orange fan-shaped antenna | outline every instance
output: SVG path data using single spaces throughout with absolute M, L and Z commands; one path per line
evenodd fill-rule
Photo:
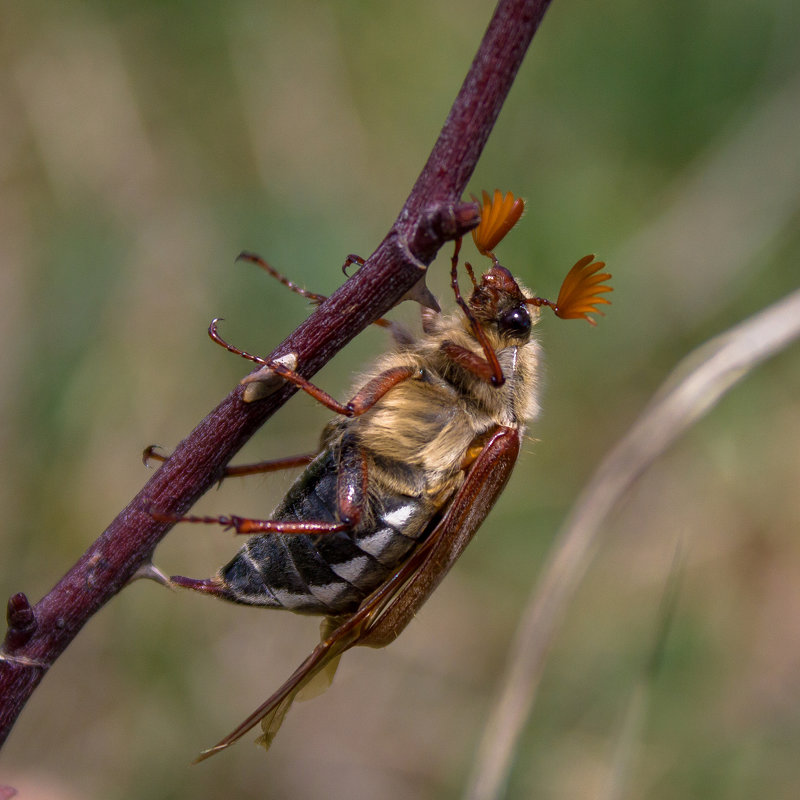
M 602 284 L 611 278 L 610 273 L 598 272 L 605 267 L 605 262 L 600 261 L 594 262 L 594 255 L 587 255 L 579 260 L 568 272 L 561 286 L 554 310 L 556 315 L 564 319 L 573 319 L 584 318 L 593 325 L 597 322 L 587 315 L 591 313 L 604 314 L 596 306 L 610 304 L 610 300 L 600 295 L 613 291 L 612 286 Z
M 596 306 L 603 304 L 608 305 L 610 301 L 600 295 L 613 291 L 612 287 L 602 283 L 612 277 L 609 273 L 598 273 L 605 266 L 605 262 L 593 262 L 594 255 L 588 255 L 580 259 L 570 270 L 563 281 L 556 303 L 541 297 L 528 298 L 525 302 L 535 306 L 549 306 L 558 317 L 565 319 L 584 319 L 594 326 L 597 322 L 588 315 L 592 313 L 603 314 Z
M 515 198 L 511 192 L 506 193 L 504 197 L 499 190 L 495 190 L 492 199 L 486 191 L 482 192 L 483 202 L 481 206 L 481 220 L 477 228 L 473 229 L 472 233 L 475 244 L 481 254 L 493 257 L 492 251 L 518 221 L 524 212 L 525 204 L 523 198 Z M 479 202 L 477 198 L 473 196 L 473 201 Z

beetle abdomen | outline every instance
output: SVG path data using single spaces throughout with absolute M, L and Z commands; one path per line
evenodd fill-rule
M 369 495 L 363 516 L 364 522 L 352 530 L 335 533 L 294 535 L 270 534 L 253 536 L 219 573 L 227 599 L 244 604 L 288 609 L 297 612 L 335 616 L 353 612 L 367 595 L 383 582 L 425 536 L 433 510 L 424 498 L 382 493 L 380 498 Z M 337 522 L 337 458 L 333 449 L 326 449 L 299 477 L 273 515 L 272 519 Z

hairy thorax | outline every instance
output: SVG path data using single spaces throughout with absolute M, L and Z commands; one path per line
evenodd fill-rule
M 471 447 L 485 434 L 499 426 L 520 429 L 537 414 L 536 379 L 540 347 L 533 341 L 499 347 L 496 352 L 505 377 L 504 386 L 494 387 L 441 355 L 438 349 L 442 334 L 420 347 L 388 354 L 375 365 L 375 374 L 392 367 L 408 365 L 418 369 L 417 375 L 395 387 L 364 415 L 336 423 L 330 433 L 334 439 L 346 432 L 355 433 L 371 461 L 381 483 L 392 490 L 412 495 L 427 495 L 441 505 L 462 482 Z M 473 338 L 460 326 L 445 328 L 448 339 L 482 354 Z

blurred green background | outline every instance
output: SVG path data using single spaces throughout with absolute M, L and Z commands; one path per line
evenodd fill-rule
M 387 650 L 348 653 L 332 691 L 294 709 L 268 757 L 247 742 L 197 767 L 188 763 L 258 705 L 298 664 L 316 640 L 316 620 L 231 606 L 139 581 L 100 612 L 58 662 L 29 703 L 0 757 L 0 782 L 16 785 L 24 798 L 449 798 L 463 788 L 521 608 L 559 523 L 588 475 L 680 357 L 800 284 L 800 12 L 796 1 L 555 2 L 537 35 L 471 185 L 472 192 L 499 187 L 527 197 L 529 212 L 501 249 L 502 260 L 538 293 L 554 295 L 565 270 L 588 251 L 602 255 L 614 274 L 614 304 L 598 328 L 546 318 L 538 331 L 548 354 L 542 413 L 507 491 L 459 565 L 399 641 Z M 247 371 L 247 365 L 210 343 L 204 331 L 212 316 L 225 317 L 224 336 L 251 351 L 268 352 L 308 313 L 307 305 L 249 265 L 233 264 L 239 250 L 254 249 L 303 285 L 328 294 L 339 284 L 345 254 L 369 254 L 389 227 L 429 153 L 493 10 L 487 2 L 154 2 L 5 2 L 0 31 L 0 439 L 2 448 L 0 598 L 20 590 L 40 599 L 148 478 L 138 453 L 152 442 L 171 450 Z M 686 554 L 682 592 L 628 784 L 630 798 L 790 798 L 800 783 L 800 350 L 797 345 L 754 373 L 644 477 L 606 529 L 607 538 L 559 637 L 510 784 L 509 797 L 596 797 L 607 780 L 627 703 L 649 652 L 661 597 L 678 541 Z M 240 462 L 307 451 L 328 414 L 299 396 L 241 454 Z M 211 574 L 238 546 L 219 530 L 174 530 L 155 555 L 163 570 L 200 577 Z M 288 475 L 232 480 L 197 504 L 200 512 L 266 516 L 292 478 Z M 383 330 L 366 331 L 317 377 L 321 386 L 344 398 L 354 371 L 387 345 Z M 449 302 L 444 255 L 432 269 L 431 288 Z

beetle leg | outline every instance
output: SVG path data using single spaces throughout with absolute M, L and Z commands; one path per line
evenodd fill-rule
M 366 500 L 368 481 L 368 473 L 366 456 L 352 433 L 346 433 L 342 439 L 337 476 L 337 500 L 338 516 L 342 522 L 354 527 L 360 521 Z
M 144 466 L 149 468 L 151 459 L 162 463 L 166 461 L 169 457 L 156 452 L 161 447 L 158 445 L 150 445 L 143 450 L 142 455 L 142 462 Z
M 322 535 L 347 530 L 359 522 L 365 502 L 368 478 L 366 457 L 352 434 L 346 434 L 343 438 L 337 477 L 337 499 L 338 513 L 341 523 L 289 520 L 256 520 L 233 516 L 175 516 L 152 513 L 155 518 L 203 524 L 220 524 L 228 528 L 234 528 L 237 534 L 273 533 L 287 535 Z M 204 593 L 226 598 L 230 594 L 220 578 L 196 579 L 173 575 L 170 579 L 172 584 Z
M 375 377 L 362 387 L 352 399 L 347 404 L 341 404 L 330 395 L 295 372 L 281 365 L 277 365 L 276 372 L 331 410 L 348 417 L 359 416 L 367 411 L 391 389 L 399 383 L 419 373 L 418 369 L 411 367 L 397 367 L 389 369 Z
M 352 399 L 347 404 L 341 404 L 325 392 L 298 374 L 282 366 L 277 372 L 287 380 L 305 391 L 319 402 L 331 410 L 348 417 L 359 416 L 367 411 L 391 389 L 399 383 L 410 378 L 419 372 L 415 367 L 397 367 L 389 369 L 375 377 L 362 387 Z
M 236 534 L 246 535 L 271 533 L 287 535 L 321 535 L 348 530 L 359 522 L 366 499 L 368 477 L 366 457 L 353 434 L 346 434 L 342 441 L 337 478 L 337 506 L 340 523 L 308 520 L 261 520 L 231 515 L 208 516 L 204 515 L 179 515 L 149 510 L 150 515 L 159 521 L 182 522 L 201 524 L 217 524 L 234 530 Z M 303 456 L 294 458 L 243 466 L 231 474 L 241 475 L 281 468 L 286 465 L 279 462 L 290 460 L 304 464 L 312 460 L 314 456 Z
M 444 341 L 441 346 L 440 349 L 450 360 L 469 371 L 485 382 L 500 385 L 495 382 L 496 372 L 493 366 L 490 362 L 466 348 L 450 341 Z
M 225 341 L 219 334 L 217 330 L 218 319 L 214 319 L 207 330 L 211 339 L 228 351 L 268 368 L 271 374 L 277 375 L 304 391 L 330 410 L 348 417 L 358 416 L 366 411 L 393 386 L 417 373 L 416 369 L 409 367 L 400 367 L 388 370 L 366 384 L 349 403 L 343 404 L 292 369 L 280 360 L 268 360 L 241 350 Z M 243 379 L 242 383 L 247 384 L 260 380 L 256 373 Z
M 279 471 L 285 469 L 289 469 L 303 467 L 311 463 L 317 455 L 316 453 L 308 453 L 299 455 L 241 465 L 227 466 L 223 472 L 223 477 L 235 477 Z
M 189 515 L 185 516 L 153 510 L 149 510 L 150 515 L 158 521 L 175 523 L 184 522 L 199 524 L 217 524 L 233 530 L 238 534 L 274 533 L 289 535 L 321 535 L 341 532 L 352 527 L 347 523 L 332 523 L 317 521 L 279 520 L 261 520 L 241 517 L 234 515 L 207 516 L 199 515 Z
M 466 270 L 471 281 L 474 289 L 478 288 L 478 283 L 472 266 L 469 262 L 465 262 L 464 265 L 465 270 Z M 488 254 L 494 259 L 495 259 L 494 254 Z
M 347 272 L 348 268 L 353 264 L 356 264 L 360 267 L 364 266 L 367 260 L 356 254 L 349 254 L 346 258 L 342 266 L 342 271 L 346 277 L 350 277 Z
M 484 378 L 483 374 L 476 372 L 480 377 L 493 385 L 498 387 L 504 384 L 505 379 L 496 354 L 489 342 L 483 329 L 477 321 L 469 306 L 464 300 L 460 292 L 457 273 L 458 257 L 461 246 L 461 238 L 455 240 L 454 252 L 451 258 L 451 285 L 457 303 L 470 323 L 473 334 L 481 346 L 490 370 L 488 379 Z M 475 280 L 471 266 L 467 264 L 466 269 L 474 284 Z
M 227 597 L 223 589 L 223 584 L 218 578 L 196 579 L 189 578 L 182 576 L 171 576 L 169 579 L 170 584 L 219 597 Z
M 239 477 L 248 475 L 265 473 L 306 466 L 316 457 L 317 453 L 309 453 L 300 455 L 268 460 L 243 465 L 227 466 L 222 471 L 222 478 L 231 477 Z M 154 460 L 162 463 L 167 461 L 169 457 L 156 452 L 158 445 L 151 445 L 143 450 L 142 459 L 145 466 L 149 466 L 149 461 Z
M 293 282 L 275 269 L 262 258 L 254 253 L 244 251 L 239 254 L 236 261 L 246 261 L 257 265 L 275 279 L 292 291 L 310 300 L 313 304 L 318 305 L 328 298 L 326 296 L 304 289 Z
M 352 416 L 358 416 L 366 412 L 380 400 L 387 392 L 400 383 L 421 374 L 419 369 L 411 366 L 402 366 L 388 369 L 365 384 L 350 401 L 347 406 L 352 409 Z
M 340 523 L 304 520 L 260 520 L 231 515 L 210 516 L 200 515 L 179 515 L 149 510 L 150 515 L 160 521 L 215 524 L 234 529 L 237 534 L 255 534 L 272 533 L 288 535 L 321 535 L 340 532 L 351 528 L 359 523 L 366 500 L 368 482 L 367 459 L 354 434 L 345 434 L 342 440 L 337 477 L 337 507 Z M 364 387 L 368 392 L 362 397 L 363 390 L 357 394 L 358 408 L 370 405 L 404 377 L 399 375 L 397 370 L 389 370 L 380 377 L 384 380 L 374 387 L 372 381 Z M 242 475 L 308 463 L 314 456 L 303 456 L 295 458 L 231 468 L 233 475 Z
M 244 251 L 239 254 L 236 260 L 249 262 L 258 266 L 293 292 L 310 300 L 315 305 L 319 305 L 326 300 L 328 296 L 305 289 L 296 284 L 274 268 L 260 256 L 254 253 Z M 347 275 L 346 269 L 353 263 L 362 266 L 366 263 L 364 259 L 357 255 L 352 254 L 347 257 L 341 270 Z M 372 323 L 383 327 L 392 328 L 395 324 L 383 318 L 379 318 Z

